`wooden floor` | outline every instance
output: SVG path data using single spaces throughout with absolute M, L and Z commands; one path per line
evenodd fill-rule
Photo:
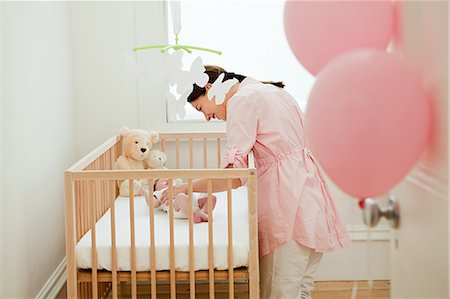
M 354 283 L 353 281 L 334 281 L 330 282 L 316 282 L 314 291 L 312 295 L 313 299 L 348 299 L 352 298 L 352 290 Z M 370 290 L 367 281 L 358 281 L 356 285 L 356 294 L 355 298 L 362 299 L 377 298 L 381 298 L 385 299 L 390 298 L 390 281 L 373 281 L 372 287 Z
M 351 299 L 352 295 L 353 281 L 326 281 L 322 282 L 316 282 L 315 288 L 312 297 L 315 299 Z M 369 289 L 367 281 L 358 281 L 356 294 L 355 298 L 359 299 L 380 298 L 386 299 L 390 298 L 390 281 L 373 281 L 372 289 Z M 234 298 L 239 299 L 248 298 L 247 292 L 248 284 L 235 284 L 235 294 Z M 209 298 L 208 293 L 208 284 L 196 284 L 196 298 L 200 299 Z M 215 284 L 215 298 L 220 299 L 228 298 L 227 285 Z M 189 299 L 189 285 L 177 285 L 177 299 Z M 170 298 L 170 285 L 158 286 L 158 299 L 163 299 Z M 150 298 L 150 289 L 148 285 L 140 285 L 138 288 L 138 298 Z M 130 298 L 130 286 L 126 284 L 121 284 L 121 294 L 120 298 Z M 58 295 L 57 299 L 66 298 L 66 288 L 65 286 Z M 110 296 L 106 298 L 111 298 L 111 294 Z

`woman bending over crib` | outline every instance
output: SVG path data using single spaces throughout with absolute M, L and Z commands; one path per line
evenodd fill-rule
M 204 114 L 206 120 L 217 119 L 226 121 L 227 146 L 222 162 L 222 168 L 248 168 L 247 155 L 253 150 L 257 175 L 258 227 L 260 266 L 261 299 L 290 299 L 295 298 L 310 299 L 314 284 L 313 275 L 318 267 L 324 253 L 333 251 L 350 246 L 350 239 L 319 168 L 317 161 L 309 147 L 303 125 L 302 112 L 295 99 L 283 89 L 284 85 L 280 82 L 261 82 L 250 77 L 228 72 L 218 66 L 205 66 L 209 79 L 204 88 L 193 84 L 193 90 L 187 99 L 193 107 Z M 227 92 L 223 101 L 219 104 L 214 100 L 215 94 L 211 89 L 219 78 L 223 81 L 234 79 L 238 81 Z M 197 179 L 192 182 L 193 192 L 207 192 L 208 179 Z M 227 179 L 213 179 L 212 192 L 219 192 L 227 190 Z M 187 192 L 187 184 L 178 184 L 173 188 L 175 194 Z M 246 183 L 245 178 L 231 180 L 234 189 Z M 167 190 L 162 198 L 168 198 Z
M 169 203 L 167 199 L 163 199 L 162 195 L 168 188 L 168 181 L 160 179 L 155 183 L 155 190 L 153 194 L 153 200 L 150 199 L 150 192 L 145 189 L 140 189 L 146 200 L 147 204 L 149 205 L 153 202 L 154 208 L 159 208 L 169 214 Z M 207 194 L 194 192 L 193 195 L 192 202 L 193 220 L 195 223 L 206 222 L 208 221 L 208 207 Z M 189 196 L 185 193 L 181 192 L 174 195 L 173 208 L 173 212 L 174 218 L 188 219 L 189 211 Z M 212 194 L 212 209 L 214 209 L 216 204 L 216 196 Z

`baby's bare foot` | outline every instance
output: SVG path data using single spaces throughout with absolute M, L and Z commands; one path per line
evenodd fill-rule
M 202 223 L 203 222 L 208 222 L 208 215 L 201 210 L 198 211 L 193 214 L 197 214 L 199 217 Z
M 198 205 L 201 210 L 207 218 L 208 212 L 208 203 L 207 198 L 200 198 L 198 201 Z M 217 200 L 216 196 L 212 196 L 211 201 L 212 207 L 212 209 L 213 211 L 216 205 Z
M 193 213 L 193 221 L 194 223 L 198 223 L 202 222 L 202 219 L 200 215 L 198 214 L 200 213 Z

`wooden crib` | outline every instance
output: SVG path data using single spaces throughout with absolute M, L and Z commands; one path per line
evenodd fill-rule
M 234 298 L 234 282 L 239 281 L 248 282 L 248 298 L 259 298 L 258 242 L 256 184 L 256 171 L 252 152 L 248 156 L 249 168 L 241 169 L 220 169 L 221 147 L 227 135 L 222 132 L 208 132 L 204 133 L 160 133 L 160 149 L 167 152 L 168 160 L 173 160 L 177 169 L 147 170 L 112 170 L 113 163 L 123 150 L 119 136 L 114 136 L 75 164 L 65 172 L 65 209 L 67 272 L 67 290 L 68 298 L 94 298 L 110 296 L 118 298 L 121 284 L 131 285 L 131 298 L 137 298 L 137 283 L 149 283 L 151 298 L 157 298 L 157 285 L 163 284 L 170 285 L 170 298 L 176 298 L 177 283 L 189 284 L 189 298 L 195 298 L 197 282 L 209 283 L 209 298 L 215 298 L 215 282 L 228 284 L 229 298 Z M 175 271 L 174 226 L 173 208 L 169 209 L 170 253 L 170 269 L 163 271 L 155 270 L 155 229 L 154 225 L 155 209 L 149 206 L 150 243 L 148 255 L 149 259 L 150 271 L 136 271 L 136 265 L 134 195 L 130 194 L 129 204 L 130 218 L 130 271 L 119 271 L 117 265 L 116 230 L 115 202 L 118 195 L 117 180 L 145 179 L 149 179 L 149 186 L 153 186 L 153 180 L 159 178 L 168 178 L 170 194 L 173 194 L 173 180 L 181 178 L 187 181 L 190 201 L 192 200 L 192 179 L 208 178 L 208 203 L 211 199 L 212 179 L 228 179 L 227 201 L 228 209 L 228 241 L 227 245 L 228 257 L 228 270 L 218 270 L 214 268 L 213 229 L 214 221 L 208 221 L 208 270 L 196 271 L 194 265 L 194 245 L 192 212 L 189 217 L 189 272 Z M 235 178 L 247 178 L 248 200 L 248 267 L 233 269 L 233 239 L 231 199 L 231 180 Z M 96 223 L 109 210 L 111 226 L 111 271 L 97 268 Z M 78 269 L 76 259 L 76 245 L 87 232 L 91 233 L 92 263 L 90 269 Z M 207 168 L 212 156 L 208 156 L 208 151 L 216 151 L 217 168 Z M 195 155 L 196 164 L 203 158 L 203 167 L 194 168 L 194 142 L 202 155 Z M 175 160 L 166 150 L 170 147 L 175 156 Z M 188 159 L 182 160 L 183 153 L 188 153 Z M 207 215 L 212 219 L 211 204 Z M 185 168 L 180 168 L 181 162 L 189 165 Z M 174 200 L 170 200 L 171 208 Z M 131 194 L 133 189 L 130 185 Z

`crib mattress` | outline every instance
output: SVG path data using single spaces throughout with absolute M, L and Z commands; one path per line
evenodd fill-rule
M 248 266 L 249 239 L 248 234 L 248 212 L 247 189 L 245 186 L 232 191 L 233 239 L 233 268 Z M 228 269 L 228 237 L 227 192 L 214 193 L 217 197 L 217 203 L 213 213 L 214 267 L 218 270 Z M 136 196 L 135 201 L 135 233 L 136 255 L 136 271 L 150 271 L 150 238 L 149 209 L 143 196 Z M 116 239 L 118 271 L 130 271 L 131 267 L 129 198 L 119 196 L 115 202 L 116 226 Z M 155 265 L 157 271 L 170 270 L 170 245 L 169 218 L 167 214 L 159 209 L 155 209 L 155 252 L 156 260 Z M 96 224 L 97 269 L 111 270 L 111 235 L 110 210 L 108 210 Z M 174 219 L 175 270 L 180 271 L 189 271 L 189 221 L 185 219 Z M 208 270 L 208 222 L 193 224 L 194 230 L 194 242 L 195 270 Z M 92 257 L 91 240 L 91 231 L 88 231 L 76 245 L 76 259 L 78 268 L 90 270 Z

